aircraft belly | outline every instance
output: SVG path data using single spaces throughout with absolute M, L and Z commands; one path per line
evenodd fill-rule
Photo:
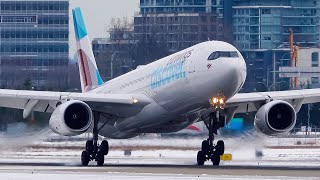
M 167 119 L 170 115 L 167 111 L 156 103 L 155 102 L 150 104 L 143 108 L 141 112 L 134 116 L 127 118 L 125 118 L 116 122 L 115 127 L 121 131 L 127 131 L 134 132 L 141 128 L 148 126 L 159 124 L 160 124 Z
M 169 133 L 176 132 L 182 130 L 186 128 L 197 121 L 200 115 L 199 113 L 195 113 L 187 116 L 183 115 L 172 116 L 171 118 L 166 120 L 166 121 L 161 124 L 156 125 L 147 127 L 148 128 L 143 128 L 138 131 L 140 133 Z
M 139 135 L 142 133 L 167 133 L 176 132 L 184 129 L 195 122 L 199 117 L 198 115 L 194 115 L 190 116 L 171 116 L 167 118 L 161 119 L 163 120 L 158 122 L 161 124 L 151 124 L 145 123 L 143 126 L 126 131 L 121 131 L 117 128 L 114 126 L 109 125 L 105 125 L 100 131 L 99 134 L 105 137 L 113 139 L 126 139 L 134 137 Z M 102 123 L 98 125 L 102 126 Z
M 128 131 L 120 131 L 114 126 L 109 125 L 106 125 L 99 131 L 99 135 L 101 135 L 108 138 L 115 139 L 126 139 L 134 137 L 139 135 L 139 133 L 132 132 Z M 102 126 L 102 124 L 98 124 L 101 126 Z

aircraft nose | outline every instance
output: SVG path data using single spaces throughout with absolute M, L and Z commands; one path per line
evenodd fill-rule
M 225 83 L 229 83 L 224 87 L 228 87 L 225 90 L 227 98 L 232 96 L 240 90 L 243 85 L 246 78 L 246 68 L 245 63 L 241 62 L 234 61 L 234 59 L 232 60 L 226 60 L 229 61 L 226 69 L 225 74 L 226 80 L 225 78 Z

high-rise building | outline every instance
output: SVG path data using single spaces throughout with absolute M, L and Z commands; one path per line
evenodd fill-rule
M 288 37 L 291 28 L 295 36 L 295 43 L 301 47 L 319 46 L 320 40 L 320 22 L 320 2 L 316 0 L 259 0 L 234 0 L 233 5 L 233 15 L 234 43 L 240 50 L 263 49 L 272 49 L 287 46 L 289 45 Z
M 140 0 L 140 13 L 142 14 L 159 13 L 219 13 L 222 17 L 223 11 L 222 12 L 223 7 L 222 6 L 223 2 L 219 0 Z
M 221 34 L 217 25 L 217 16 L 213 14 L 208 13 L 204 14 L 196 13 L 187 13 L 175 14 L 147 14 L 143 15 L 135 16 L 134 26 L 135 39 L 139 40 L 153 38 L 159 43 L 163 43 L 170 51 L 175 52 L 186 48 L 201 42 L 209 40 L 214 40 L 221 39 Z
M 60 79 L 63 69 L 68 64 L 69 54 L 69 47 L 68 43 L 69 37 L 69 0 L 0 0 L 0 88 L 26 88 L 22 86 L 32 86 L 36 88 L 40 88 L 52 84 L 65 82 Z
M 159 42 L 164 43 L 169 50 L 173 52 L 186 48 L 198 43 L 209 40 L 224 40 L 223 25 L 223 1 L 215 0 L 140 0 L 140 14 L 135 16 L 134 23 L 134 31 L 135 39 L 139 40 L 143 39 L 147 39 L 151 37 L 155 38 Z
M 289 35 L 292 30 L 294 37 L 294 44 L 300 47 L 319 47 L 320 41 L 320 2 L 317 0 L 262 0 L 233 0 L 233 35 L 234 33 L 233 43 L 242 53 L 246 60 L 247 64 L 248 70 L 253 76 L 248 76 L 245 86 L 246 91 L 258 90 L 275 90 L 281 89 L 280 85 L 283 78 L 280 79 L 278 75 L 279 67 L 288 66 L 290 58 L 290 50 Z

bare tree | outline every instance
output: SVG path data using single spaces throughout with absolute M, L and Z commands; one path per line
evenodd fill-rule
M 107 44 L 104 46 L 97 52 L 95 52 L 96 59 L 102 78 L 105 80 L 118 76 L 128 71 L 123 68 L 127 67 L 130 70 L 132 66 L 135 42 L 133 35 L 133 23 L 131 19 L 127 17 L 121 18 L 112 18 L 108 27 L 107 28 L 107 32 L 111 37 L 105 42 L 101 42 Z M 111 68 L 112 70 L 113 73 L 111 73 Z
M 119 43 L 124 40 L 131 41 L 129 42 L 133 41 L 133 22 L 126 16 L 127 17 L 119 18 L 120 17 L 116 18 L 115 17 L 111 19 L 109 27 L 107 31 L 109 33 L 110 37 L 110 41 Z
M 144 26 L 148 26 L 149 32 L 143 32 L 148 35 L 146 36 L 142 36 L 142 38 L 140 39 L 136 39 L 137 41 L 135 49 L 135 53 L 136 65 L 144 65 L 152 62 L 168 55 L 169 51 L 167 45 L 168 36 L 169 32 L 167 26 L 167 21 L 164 21 L 165 24 L 158 22 L 156 22 L 160 20 L 159 19 L 156 14 L 155 16 L 149 17 L 150 23 L 141 24 Z

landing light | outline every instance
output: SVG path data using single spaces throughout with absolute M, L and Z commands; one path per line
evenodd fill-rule
M 223 97 L 212 97 L 209 102 L 210 102 L 210 103 L 214 108 L 219 109 L 217 108 L 221 109 L 224 109 L 225 103 L 225 98 Z
M 213 98 L 212 101 L 213 104 L 217 104 L 219 102 L 218 98 Z
M 133 103 L 135 104 L 139 102 L 137 99 L 133 98 Z

